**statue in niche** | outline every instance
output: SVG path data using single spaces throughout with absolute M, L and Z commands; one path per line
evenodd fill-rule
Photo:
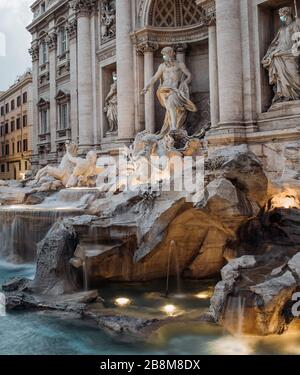
M 160 103 L 166 110 L 165 118 L 161 133 L 163 135 L 184 127 L 186 123 L 188 111 L 193 112 L 197 112 L 197 108 L 194 103 L 190 100 L 190 93 L 189 86 L 192 80 L 192 76 L 185 63 L 177 61 L 175 50 L 171 47 L 165 47 L 162 51 L 164 62 L 160 66 L 157 72 L 143 90 L 141 94 L 146 94 L 151 87 L 159 80 L 162 80 L 157 91 L 157 95 Z
M 115 37 L 116 33 L 116 17 L 115 2 L 110 0 L 104 0 L 101 4 L 101 36 L 103 41 L 106 41 L 111 39 Z
M 74 168 L 76 164 L 75 162 L 77 155 L 78 149 L 77 145 L 73 142 L 67 141 L 65 145 L 66 152 L 61 161 L 58 167 L 47 166 L 39 170 L 35 178 L 35 183 L 42 183 L 46 178 L 51 177 L 57 180 L 60 180 L 65 187 L 69 179 L 73 172 Z
M 108 121 L 109 127 L 108 132 L 110 133 L 114 133 L 117 131 L 118 125 L 118 120 L 117 99 L 117 74 L 115 71 L 113 74 L 113 82 L 110 88 L 110 90 L 106 98 L 104 111 L 106 114 Z
M 300 31 L 300 20 L 297 18 L 293 21 L 292 8 L 288 7 L 284 7 L 279 10 L 279 14 L 282 25 L 275 38 L 272 42 L 267 52 L 262 61 L 263 66 L 269 71 L 269 83 L 273 86 L 274 94 L 273 103 L 275 103 L 300 99 L 300 76 L 298 70 L 298 60 L 293 53 L 292 48 L 294 43 L 293 40 L 293 35 Z

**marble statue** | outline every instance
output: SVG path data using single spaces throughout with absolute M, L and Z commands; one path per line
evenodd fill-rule
M 294 21 L 292 14 L 292 8 L 288 7 L 284 7 L 279 10 L 279 14 L 282 24 L 275 38 L 272 42 L 267 52 L 262 61 L 263 66 L 268 70 L 269 76 L 269 82 L 274 88 L 275 95 L 273 99 L 273 103 L 300 99 L 300 77 L 298 69 L 297 57 L 294 56 L 292 51 L 293 43 L 293 35 L 300 31 L 300 21 L 297 17 Z
M 116 14 L 115 5 L 113 1 L 109 0 L 106 0 L 101 3 L 101 36 L 103 41 L 105 41 L 115 37 L 116 31 Z
M 186 123 L 188 111 L 193 112 L 197 112 L 197 108 L 190 98 L 189 86 L 192 80 L 192 76 L 185 63 L 177 61 L 175 52 L 172 47 L 165 47 L 162 51 L 164 62 L 160 65 L 158 70 L 143 90 L 141 94 L 146 94 L 151 87 L 159 80 L 161 81 L 160 85 L 157 91 L 157 95 L 160 103 L 166 110 L 165 120 L 160 134 L 166 134 L 177 129 L 184 127 Z
M 86 159 L 80 158 L 72 158 L 75 165 L 73 172 L 68 181 L 66 185 L 67 188 L 76 187 L 94 187 L 96 183 L 96 179 L 98 174 L 104 170 L 101 168 L 97 167 L 97 152 L 92 150 L 87 153 Z
M 66 186 L 71 175 L 72 175 L 75 165 L 75 160 L 77 156 L 78 149 L 77 145 L 73 142 L 67 141 L 65 145 L 66 151 L 64 156 L 61 161 L 60 165 L 57 167 L 47 166 L 39 170 L 35 178 L 35 183 L 39 183 L 43 182 L 43 178 L 52 177 L 57 180 L 60 180 L 64 186 Z
M 117 99 L 117 74 L 115 71 L 113 74 L 113 82 L 110 88 L 110 90 L 106 98 L 104 112 L 106 113 L 108 121 L 109 127 L 108 132 L 112 133 L 117 131 L 118 123 Z

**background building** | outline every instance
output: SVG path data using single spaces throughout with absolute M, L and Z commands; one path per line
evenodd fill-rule
M 192 98 L 199 110 L 188 118 L 188 126 L 195 131 L 211 121 L 211 129 L 204 140 L 210 149 L 229 144 L 246 143 L 271 168 L 275 158 L 282 158 L 285 142 L 299 139 L 300 106 L 298 100 L 280 103 L 272 109 L 273 90 L 269 83 L 268 71 L 260 63 L 281 25 L 278 12 L 281 7 L 288 6 L 295 10 L 294 0 L 118 0 L 36 0 L 32 6 L 34 18 L 28 29 L 32 35 L 33 85 L 34 153 L 32 161 L 35 166 L 57 162 L 63 150 L 64 142 L 68 139 L 76 141 L 82 153 L 94 147 L 103 152 L 110 152 L 119 145 L 130 142 L 138 132 L 144 129 L 154 132 L 161 130 L 164 113 L 153 90 L 144 97 L 139 93 L 161 62 L 161 49 L 171 44 L 176 50 L 178 59 L 184 61 L 193 75 Z M 105 110 L 105 100 L 112 83 L 112 74 L 117 71 L 118 131 L 109 133 Z
M 0 94 L 0 180 L 13 179 L 18 180 L 24 178 L 26 171 L 31 170 L 30 161 L 32 153 L 32 76 L 30 72 L 26 72 L 23 76 L 19 77 L 15 84 L 11 86 L 8 90 Z

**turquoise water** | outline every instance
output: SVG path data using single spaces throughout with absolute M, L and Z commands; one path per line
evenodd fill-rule
M 91 322 L 59 315 L 55 313 L 35 312 L 13 312 L 4 317 L 0 317 L 0 354 L 47 354 L 52 355 L 59 354 L 89 354 L 93 355 L 108 354 L 236 354 L 294 354 L 300 354 L 300 340 L 298 332 L 269 338 L 238 338 L 230 336 L 220 328 L 201 324 L 194 324 L 190 326 L 177 326 L 170 329 L 164 329 L 155 340 L 148 344 L 134 343 L 124 343 L 112 338 L 99 329 Z M 15 276 L 34 277 L 34 267 L 30 265 L 26 266 L 16 266 L 0 261 L 0 283 L 9 278 Z M 129 297 L 135 298 L 136 303 L 147 305 L 151 296 L 156 296 L 153 289 L 158 288 L 160 284 L 152 283 L 152 286 L 139 284 L 133 285 Z M 110 305 L 110 297 L 116 292 L 117 286 L 108 286 L 103 289 L 103 294 Z M 118 292 L 124 294 L 130 286 L 119 286 Z M 187 304 L 190 308 L 199 303 L 188 299 Z M 194 283 L 188 286 L 190 292 L 199 285 Z M 161 300 L 154 298 L 158 307 Z

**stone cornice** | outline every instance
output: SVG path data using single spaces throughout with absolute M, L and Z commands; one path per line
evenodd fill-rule
M 69 0 L 60 0 L 58 3 L 52 6 L 48 9 L 47 8 L 46 12 L 40 15 L 32 21 L 30 25 L 27 26 L 27 30 L 31 33 L 33 33 L 35 30 L 36 26 L 42 22 L 47 19 L 57 10 L 65 5 L 69 3 Z
M 167 44 L 172 45 L 176 45 L 185 43 L 189 43 L 203 40 L 208 38 L 208 34 L 207 25 L 201 22 L 200 24 L 192 26 L 177 29 L 173 28 L 160 28 L 152 27 L 148 26 L 131 33 L 131 37 L 133 44 L 137 46 L 144 43 L 156 43 L 159 45 L 163 46 Z

